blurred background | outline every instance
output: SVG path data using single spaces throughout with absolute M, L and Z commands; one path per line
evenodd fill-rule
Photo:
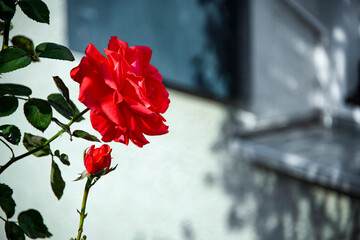
M 113 165 L 118 164 L 116 171 L 101 179 L 91 191 L 88 202 L 84 233 L 91 239 L 176 240 L 221 240 L 244 239 L 249 240 L 298 239 L 360 239 L 360 80 L 359 70 L 360 50 L 360 2 L 356 0 L 171 0 L 135 1 L 116 0 L 54 0 L 46 2 L 50 10 L 50 26 L 30 21 L 21 11 L 16 11 L 11 36 L 21 34 L 30 37 L 36 45 L 42 42 L 54 42 L 66 45 L 74 52 L 75 62 L 65 62 L 45 59 L 28 67 L 2 76 L 2 82 L 31 85 L 34 97 L 46 98 L 50 93 L 58 92 L 51 76 L 59 75 L 70 89 L 70 95 L 80 110 L 85 109 L 77 100 L 79 85 L 71 80 L 68 72 L 79 63 L 90 41 L 102 52 L 111 36 L 116 36 L 132 45 L 147 45 L 153 50 L 151 63 L 159 69 L 169 90 L 171 102 L 169 109 L 165 114 L 170 131 L 167 135 L 148 138 L 151 143 L 142 148 L 114 143 L 110 144 L 113 149 Z M 71 166 L 60 166 L 66 186 L 63 198 L 59 202 L 51 191 L 50 182 L 51 158 L 29 157 L 13 165 L 0 176 L 0 180 L 13 188 L 17 213 L 32 208 L 39 210 L 54 239 L 68 239 L 76 235 L 79 217 L 76 211 L 80 206 L 85 182 L 72 182 L 83 170 L 82 153 L 91 143 L 78 139 L 72 141 L 65 135 L 51 144 L 52 148 L 61 150 L 69 155 Z M 0 119 L 2 123 L 17 123 L 24 131 L 39 135 L 26 121 L 19 109 L 14 115 Z M 74 126 L 100 137 L 92 128 L 88 119 Z M 1 163 L 6 162 L 10 156 L 8 149 L 0 145 Z M 55 125 L 44 132 L 45 137 L 50 137 L 59 130 Z M 16 154 L 24 153 L 24 148 L 18 147 Z M 4 231 L 0 231 L 0 239 L 5 239 Z

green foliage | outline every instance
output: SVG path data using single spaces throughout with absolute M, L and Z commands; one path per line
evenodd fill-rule
M 34 52 L 34 45 L 31 39 L 30 39 L 26 37 L 21 35 L 17 35 L 12 38 L 11 41 L 14 47 L 17 47 L 21 49 L 30 54 L 33 54 Z
M 75 60 L 71 52 L 67 47 L 54 43 L 45 42 L 35 46 L 33 41 L 28 37 L 21 35 L 16 35 L 11 38 L 11 42 L 12 46 L 9 46 L 9 32 L 12 27 L 11 20 L 13 19 L 16 9 L 16 4 L 31 19 L 41 23 L 45 23 L 49 24 L 50 16 L 49 10 L 46 4 L 41 0 L 0 0 L 0 34 L 3 35 L 3 47 L 0 51 L 0 75 L 9 72 L 23 68 L 27 66 L 32 62 L 37 62 L 41 58 L 46 58 L 73 61 Z M 34 127 L 42 132 L 46 130 L 50 124 L 52 120 L 60 126 L 72 136 L 69 126 L 74 122 L 72 120 L 68 125 L 64 124 L 52 117 L 53 113 L 52 107 L 65 117 L 70 120 L 81 113 L 70 99 L 69 90 L 59 76 L 55 76 L 53 79 L 61 94 L 52 94 L 48 96 L 48 101 L 35 98 L 30 98 L 32 91 L 29 87 L 20 84 L 4 83 L 0 83 L 0 117 L 8 116 L 14 113 L 17 109 L 19 104 L 19 100 L 24 100 L 24 114 L 28 122 Z M 20 130 L 17 126 L 8 124 L 0 125 L 0 134 L 1 140 L 11 151 L 13 155 L 7 163 L 1 166 L 0 174 L 13 163 L 18 160 L 27 156 L 31 153 L 37 157 L 51 155 L 52 159 L 50 178 L 51 188 L 58 200 L 62 197 L 65 187 L 65 183 L 58 165 L 54 158 L 55 155 L 64 165 L 70 165 L 69 159 L 68 155 L 57 150 L 52 154 L 49 143 L 58 137 L 63 132 L 61 131 L 48 140 L 42 136 L 38 136 L 28 133 L 24 133 L 22 142 L 28 153 L 16 156 L 11 147 L 4 140 L 17 146 L 21 140 L 21 134 Z M 46 238 L 52 236 L 43 221 L 41 214 L 36 210 L 32 209 L 22 212 L 18 216 L 17 221 L 12 221 L 8 219 L 14 216 L 16 203 L 12 197 L 13 191 L 9 186 L 0 183 L 0 207 L 4 212 L 7 219 L 2 218 L 5 222 L 5 231 L 7 239 L 16 240 L 25 240 L 25 235 L 32 239 L 39 238 Z M 83 131 L 77 130 L 73 135 L 92 141 L 100 141 L 95 137 Z M 76 122 L 83 120 L 85 118 L 81 117 Z
M 13 96 L 1 96 L 0 99 L 0 117 L 8 116 L 15 112 L 18 106 L 18 99 Z
M 28 151 L 31 151 L 45 144 L 47 140 L 46 138 L 40 136 L 36 136 L 29 133 L 25 133 L 24 136 L 23 140 L 23 144 Z M 40 157 L 49 155 L 50 153 L 50 147 L 51 146 L 47 145 L 45 147 L 40 150 L 32 154 L 36 156 L 36 157 Z
M 42 238 L 51 237 L 52 235 L 48 230 L 46 226 L 43 222 L 43 219 L 41 215 L 37 210 L 31 209 L 20 213 L 18 217 L 19 226 L 24 232 L 27 236 L 34 239 L 35 238 Z
M 0 73 L 4 73 L 16 70 L 25 67 L 31 63 L 31 57 L 27 55 L 27 53 L 23 50 L 19 48 L 14 47 L 9 47 L 0 51 Z
M 51 183 L 51 187 L 55 195 L 58 199 L 59 201 L 61 197 L 62 197 L 65 186 L 65 183 L 61 175 L 61 172 L 57 164 L 53 161 L 52 162 L 51 175 L 50 179 Z
M 13 0 L 1 0 L 0 3 L 0 19 L 4 20 L 5 21 L 10 22 L 13 17 L 15 13 L 16 8 L 15 1 Z
M 32 94 L 32 90 L 28 87 L 23 85 L 17 84 L 13 84 L 10 83 L 6 84 L 0 84 L 0 96 L 7 95 L 24 96 L 29 96 Z
M 46 4 L 40 0 L 20 0 L 18 4 L 23 12 L 30 18 L 36 21 L 41 23 L 45 23 L 49 24 L 50 14 L 49 10 Z
M 50 119 L 54 122 L 64 130 L 68 133 L 69 133 L 70 137 L 70 140 L 72 136 L 71 135 L 70 127 L 68 125 L 64 124 L 57 119 L 56 118 L 52 118 Z
M 0 128 L 0 136 L 4 137 L 6 140 L 12 144 L 17 145 L 19 144 L 21 137 L 21 133 L 19 129 L 19 128 L 14 125 L 1 125 Z
M 55 156 L 58 157 L 63 164 L 69 166 L 70 164 L 68 155 L 63 153 L 61 155 L 59 150 L 56 150 L 54 153 Z
M 70 50 L 66 47 L 58 44 L 47 42 L 46 42 L 38 45 L 35 50 L 36 54 L 40 57 L 47 58 L 63 60 L 74 61 L 75 59 Z
M 13 38 L 11 43 L 15 46 L 4 49 L 0 51 L 0 73 L 4 73 L 13 71 L 27 66 L 33 61 L 39 61 L 38 57 L 48 58 L 55 59 L 72 61 L 75 60 L 71 52 L 67 47 L 54 43 L 43 43 L 38 45 L 34 51 L 34 46 L 32 40 L 24 36 L 17 35 Z
M 41 131 L 45 131 L 51 122 L 52 114 L 52 109 L 48 102 L 44 100 L 40 99 L 32 98 L 24 104 L 24 113 L 29 123 L 36 128 Z
M 15 210 L 15 206 L 16 206 L 15 202 L 12 197 L 13 191 L 10 187 L 5 184 L 0 183 L 0 206 L 5 213 L 7 217 L 7 218 L 11 218 L 14 214 Z
M 7 239 L 12 240 L 25 240 L 25 238 L 23 230 L 14 222 L 10 221 L 6 221 L 5 226 L 5 230 L 7 238 Z
M 30 39 L 26 37 L 21 35 L 17 35 L 12 38 L 11 41 L 14 47 L 15 47 L 19 48 L 25 51 L 32 59 L 32 61 L 39 61 L 38 57 L 35 55 L 35 51 L 33 41 Z
M 86 140 L 91 141 L 100 142 L 100 141 L 97 137 L 90 134 L 85 131 L 81 130 L 75 130 L 72 135 L 76 137 L 85 139 Z
M 80 113 L 76 106 L 75 105 L 70 99 L 69 101 L 69 105 L 66 101 L 64 97 L 60 94 L 52 94 L 47 97 L 48 101 L 53 108 L 63 116 L 68 119 L 71 120 L 75 113 L 76 115 Z M 82 117 L 78 119 L 77 122 L 79 122 L 85 118 Z M 70 107 L 71 105 L 71 109 Z
M 57 87 L 58 88 L 62 95 L 65 99 L 70 108 L 71 108 L 70 102 L 69 91 L 68 89 L 60 77 L 56 76 L 53 76 L 53 79 Z

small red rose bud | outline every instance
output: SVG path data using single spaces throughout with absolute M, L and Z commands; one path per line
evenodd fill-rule
M 92 145 L 88 150 L 85 155 L 84 160 L 84 164 L 86 169 L 88 173 L 92 174 L 96 174 L 103 170 L 105 167 L 107 173 L 109 169 L 111 162 L 111 152 L 112 150 L 109 145 L 105 144 L 104 144 L 100 147 L 95 149 L 95 145 Z

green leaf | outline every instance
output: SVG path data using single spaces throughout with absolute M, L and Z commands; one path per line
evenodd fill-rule
M 1 0 L 0 3 L 0 19 L 10 22 L 13 17 L 15 13 L 16 8 L 15 1 L 11 0 Z
M 33 98 L 28 101 L 24 104 L 24 113 L 29 123 L 36 128 L 41 131 L 44 131 L 48 127 L 51 122 L 52 115 L 52 111 L 51 107 L 47 101 L 40 99 Z
M 69 91 L 68 89 L 60 77 L 56 76 L 53 76 L 53 79 L 57 87 L 68 104 L 69 104 L 70 100 L 69 95 Z M 70 105 L 69 107 L 71 107 Z
M 0 73 L 3 73 L 12 71 L 25 67 L 31 63 L 31 59 L 23 49 L 12 47 L 10 47 L 0 51 Z
M 18 4 L 24 13 L 30 18 L 38 22 L 45 23 L 49 24 L 50 14 L 49 10 L 46 4 L 40 0 L 20 0 Z
M 12 96 L 1 96 L 0 99 L 0 117 L 8 116 L 15 112 L 18 106 L 18 99 Z
M 10 187 L 5 184 L 1 184 L 0 182 L 0 206 L 6 214 L 7 218 L 11 218 L 14 214 L 15 210 L 15 206 L 16 206 L 15 202 L 12 197 L 13 191 Z
M 25 240 L 25 238 L 23 230 L 14 222 L 10 221 L 6 221 L 5 226 L 5 230 L 7 238 L 7 239 L 12 240 Z
M 63 154 L 60 155 L 60 161 L 65 165 L 69 166 L 70 164 L 68 155 L 63 153 Z
M 69 166 L 70 164 L 69 160 L 68 155 L 63 153 L 63 154 L 60 155 L 60 151 L 58 150 L 57 149 L 54 153 L 55 156 L 58 157 L 61 162 L 65 165 Z
M 32 90 L 28 87 L 23 85 L 17 84 L 0 84 L 0 96 L 7 95 L 5 94 L 20 96 L 29 96 L 32 94 Z
M 90 176 L 91 174 L 86 171 L 88 170 L 84 170 L 81 174 L 78 175 L 80 176 L 72 181 L 79 181 L 85 178 L 86 177 Z
M 52 118 L 50 119 L 54 122 L 64 130 L 70 135 L 70 140 L 72 140 L 71 135 L 70 127 L 68 125 L 61 123 L 58 119 L 54 118 Z
M 107 171 L 106 175 L 113 171 L 117 168 L 118 164 L 116 164 L 115 167 L 109 168 L 108 173 Z
M 60 157 L 60 151 L 59 150 L 55 150 L 54 155 L 58 157 Z
M 43 219 L 41 215 L 38 211 L 33 209 L 28 210 L 20 213 L 18 217 L 19 226 L 24 232 L 27 236 L 34 239 L 37 238 L 42 238 L 51 237 L 52 235 L 48 230 L 46 226 L 43 222 Z
M 54 43 L 45 42 L 38 45 L 35 50 L 36 54 L 40 57 L 47 58 L 63 60 L 74 61 L 75 59 L 71 52 L 67 47 Z
M 47 97 L 48 101 L 53 108 L 63 116 L 68 119 L 71 120 L 74 115 L 72 110 L 73 108 L 76 115 L 80 113 L 76 106 L 75 105 L 70 99 L 69 101 L 69 105 L 67 104 L 65 99 L 64 98 L 61 94 L 55 94 L 52 94 Z M 85 118 L 81 117 L 75 122 L 79 122 Z M 72 109 L 68 106 L 70 105 L 72 108 Z
M 17 145 L 19 144 L 21 137 L 21 133 L 19 129 L 19 128 L 14 125 L 3 125 L 1 126 L 0 127 L 0 136 L 3 136 L 6 140 L 12 144 Z
M 100 140 L 95 136 L 90 134 L 85 131 L 81 130 L 76 130 L 73 132 L 73 136 L 80 138 L 82 138 L 89 141 L 93 141 L 100 142 Z
M 47 140 L 47 139 L 40 136 L 36 136 L 29 133 L 25 133 L 24 136 L 23 140 L 23 144 L 28 151 L 31 151 L 43 145 L 44 145 Z M 37 157 L 39 157 L 46 156 L 50 154 L 50 148 L 49 144 L 42 149 L 32 154 L 35 155 Z
M 17 47 L 23 50 L 29 54 L 32 55 L 35 53 L 34 49 L 34 45 L 32 40 L 22 35 L 15 35 L 11 40 L 12 43 L 14 47 Z
M 50 179 L 51 183 L 51 187 L 54 193 L 58 200 L 62 197 L 65 186 L 65 183 L 61 175 L 61 172 L 57 164 L 53 161 L 52 162 L 52 166 Z

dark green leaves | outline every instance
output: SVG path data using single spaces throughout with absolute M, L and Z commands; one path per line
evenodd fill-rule
M 71 134 L 70 127 L 68 125 L 61 123 L 58 119 L 54 118 L 50 119 L 54 122 L 64 130 L 68 133 L 70 134 L 70 140 L 71 138 Z
M 66 86 L 60 77 L 56 76 L 53 76 L 53 79 L 57 87 L 68 104 L 70 103 L 69 92 L 68 88 Z
M 51 107 L 47 101 L 40 99 L 33 98 L 28 101 L 24 104 L 24 113 L 26 117 L 26 118 L 30 124 L 41 131 L 43 131 L 48 127 L 51 122 L 52 115 L 52 111 Z
M 31 39 L 30 39 L 26 37 L 21 35 L 17 35 L 12 38 L 11 41 L 14 47 L 17 47 L 21 49 L 30 54 L 33 54 L 34 50 L 34 45 Z
M 20 129 L 13 125 L 3 125 L 1 126 L 0 127 L 0 136 L 4 137 L 6 140 L 12 144 L 16 145 L 20 142 L 21 136 Z
M 32 90 L 28 87 L 23 85 L 17 84 L 0 84 L 0 96 L 7 95 L 5 94 L 20 96 L 29 96 L 32 94 Z
M 48 101 L 54 108 L 56 110 L 67 119 L 71 120 L 74 116 L 79 114 L 79 111 L 73 102 L 70 100 L 69 91 L 68 89 L 60 77 L 54 75 L 53 79 L 57 87 L 61 93 L 62 94 L 52 94 L 48 96 Z M 85 118 L 81 117 L 76 121 L 78 122 L 84 119 Z
M 45 23 L 49 24 L 49 10 L 46 4 L 40 0 L 20 0 L 18 4 L 24 13 L 30 18 L 38 22 Z
M 6 221 L 5 225 L 5 229 L 6 235 L 8 240 L 25 240 L 24 234 L 33 239 L 38 238 L 42 238 L 51 237 L 52 235 L 48 230 L 46 226 L 43 222 L 43 219 L 41 215 L 38 211 L 33 209 L 29 209 L 29 210 L 22 212 L 18 215 L 18 225 L 12 221 Z
M 55 59 L 73 61 L 74 58 L 70 50 L 64 46 L 54 43 L 43 43 L 38 45 L 35 50 L 32 42 L 30 39 L 23 36 L 17 36 L 12 39 L 13 47 L 6 48 L 0 51 L 0 73 L 4 73 L 16 70 L 25 67 L 31 63 L 31 61 L 38 61 L 38 57 L 48 58 Z
M 65 183 L 61 175 L 60 169 L 59 168 L 57 164 L 53 161 L 52 160 L 51 176 L 50 174 L 51 187 L 55 195 L 58 199 L 59 201 L 61 197 L 62 197 L 65 186 Z
M 72 135 L 76 137 L 85 139 L 89 141 L 93 141 L 100 142 L 98 138 L 97 137 L 90 134 L 82 130 L 75 130 Z
M 10 221 L 6 221 L 5 226 L 5 230 L 7 238 L 7 239 L 12 240 L 25 240 L 25 238 L 23 230 L 14 222 Z
M 3 73 L 13 71 L 17 69 L 25 67 L 31 63 L 31 57 L 27 55 L 27 53 L 23 50 L 19 48 L 13 47 L 11 47 L 0 51 L 0 73 Z
M 5 213 L 7 217 L 7 218 L 11 218 L 14 214 L 15 210 L 15 202 L 12 197 L 13 191 L 10 187 L 5 184 L 0 184 L 0 206 Z
M 28 237 L 35 239 L 36 238 L 44 238 L 52 236 L 52 235 L 48 230 L 46 226 L 44 225 L 42 216 L 39 212 L 33 209 L 31 209 L 20 213 L 18 217 L 18 220 L 20 227 Z
M 58 157 L 63 164 L 69 166 L 70 164 L 69 160 L 68 155 L 67 155 L 63 153 L 60 155 L 60 151 L 58 150 L 57 149 L 54 153 L 55 156 Z
M 64 98 L 61 94 L 52 94 L 47 97 L 48 101 L 54 109 L 60 113 L 61 115 L 70 120 L 71 120 L 74 115 L 75 114 L 79 114 L 79 111 L 75 105 L 70 99 L 68 105 L 66 101 Z M 76 121 L 78 122 L 84 119 L 83 116 Z M 71 109 L 70 107 L 71 105 Z M 74 109 L 74 113 L 73 111 Z
M 48 139 L 39 136 L 35 136 L 29 133 L 25 133 L 24 136 L 23 140 L 23 144 L 28 151 L 31 151 L 39 147 L 44 145 L 47 140 Z M 50 149 L 49 145 L 47 145 L 40 150 L 39 150 L 32 154 L 35 155 L 37 157 L 39 157 L 46 156 L 50 154 Z
M 35 55 L 35 51 L 33 41 L 30 39 L 26 37 L 21 35 L 17 35 L 12 38 L 11 41 L 14 47 L 20 48 L 21 49 L 25 51 L 32 59 L 32 61 L 39 61 L 38 57 Z
M 35 50 L 36 54 L 40 57 L 47 58 L 63 60 L 74 61 L 75 59 L 71 52 L 67 47 L 58 44 L 46 42 L 38 45 Z
M 4 20 L 5 21 L 10 22 L 10 21 L 13 17 L 15 13 L 16 8 L 15 1 L 11 0 L 1 0 L 0 3 L 0 19 Z
M 17 98 L 16 98 L 12 96 L 1 96 L 0 99 L 0 117 L 8 116 L 15 112 L 18 106 L 18 102 Z
M 54 43 L 40 43 L 34 50 L 34 45 L 31 39 L 24 36 L 19 35 L 12 38 L 11 42 L 13 43 L 13 46 L 0 51 L 0 73 L 4 73 L 16 70 L 25 67 L 31 63 L 31 61 L 39 61 L 38 57 L 48 58 L 55 59 L 73 61 L 74 58 L 71 52 L 67 47 Z M 38 0 L 33 0 L 36 2 L 41 2 Z M 21 3 L 25 1 L 23 0 Z

